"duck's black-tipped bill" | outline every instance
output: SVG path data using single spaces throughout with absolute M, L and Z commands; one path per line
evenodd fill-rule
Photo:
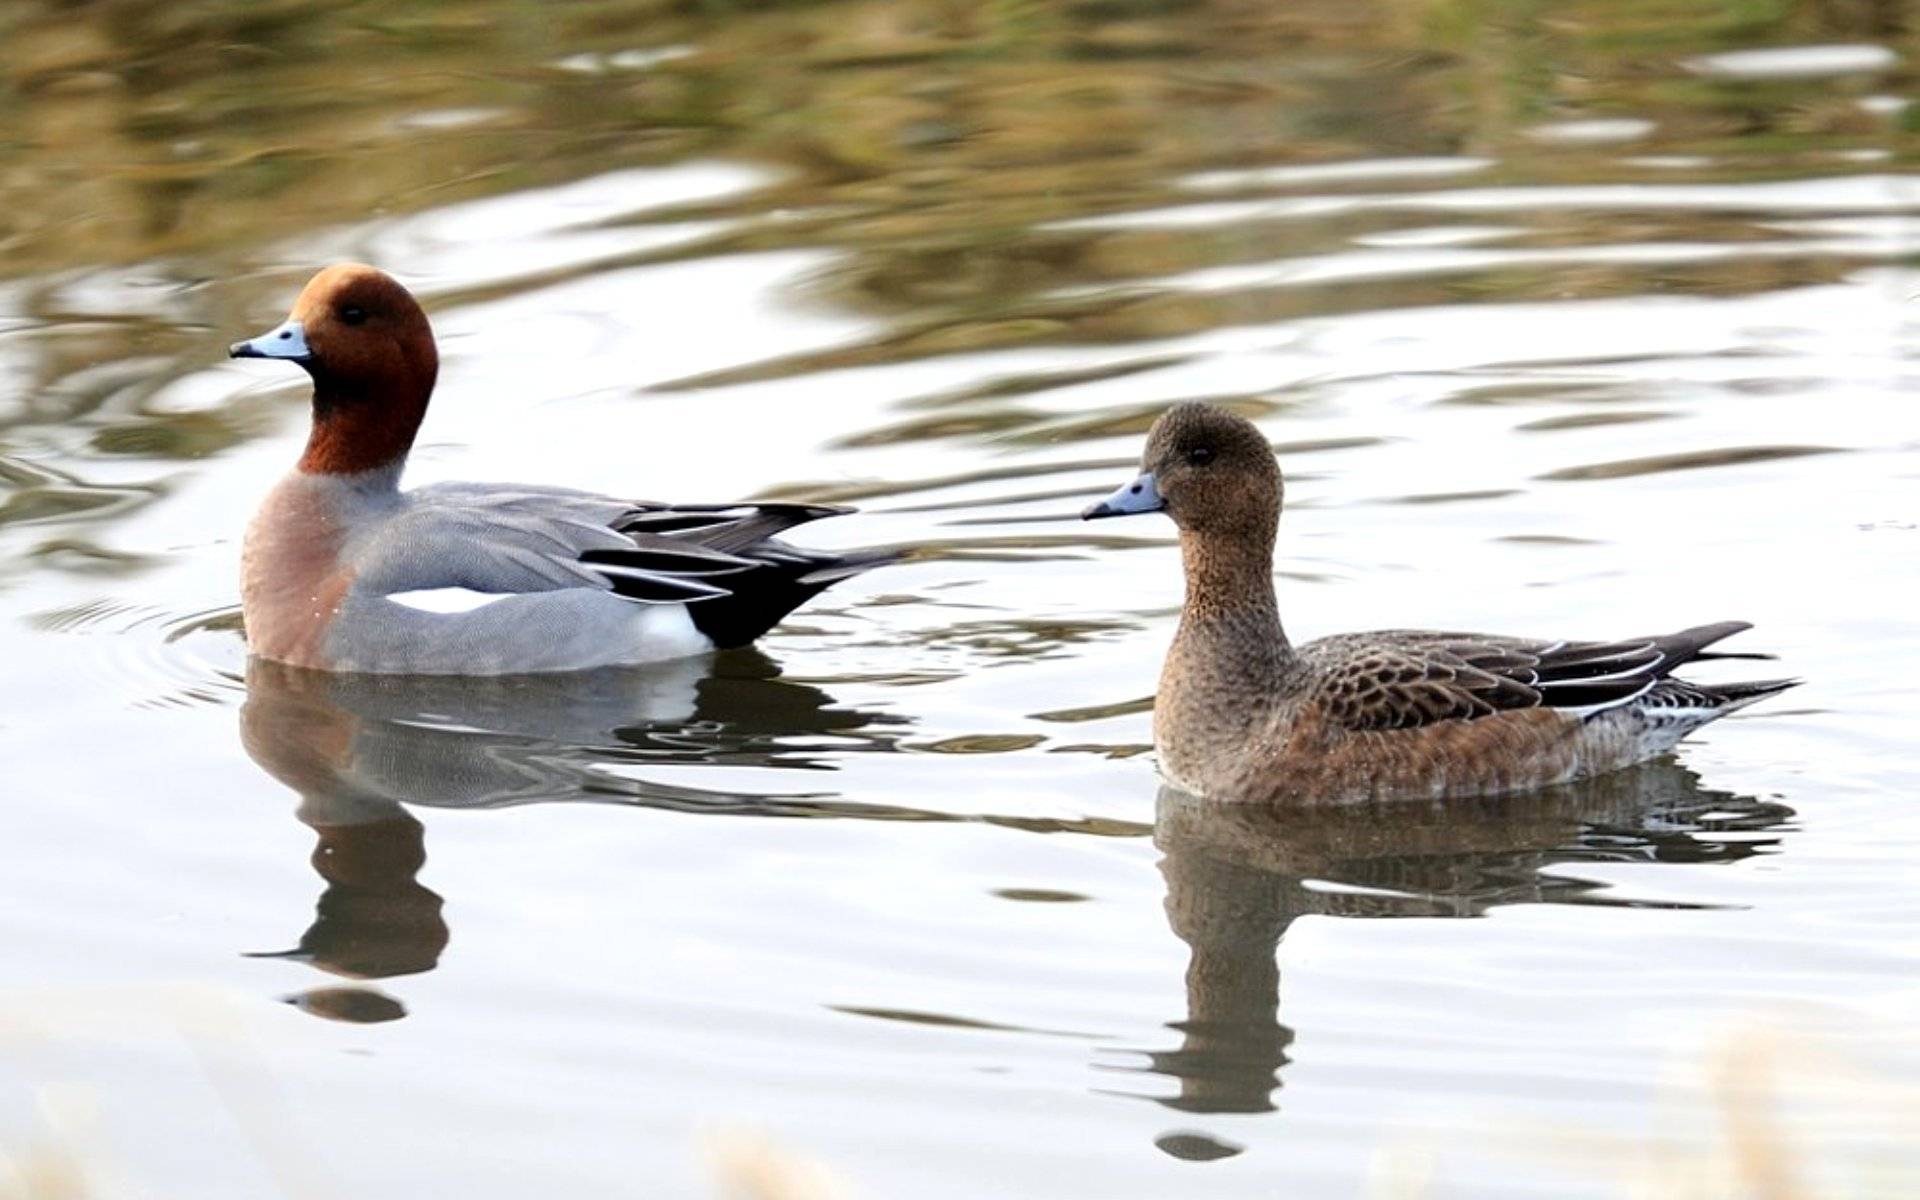
M 1155 480 L 1151 472 L 1145 472 L 1101 501 L 1082 511 L 1081 518 L 1086 520 L 1163 511 L 1166 505 L 1157 488 Z
M 302 324 L 296 320 L 288 320 L 281 325 L 255 338 L 234 343 L 229 348 L 230 358 L 265 358 L 282 359 L 302 363 L 310 361 L 312 356 Z

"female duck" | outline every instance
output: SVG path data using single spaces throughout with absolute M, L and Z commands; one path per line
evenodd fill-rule
M 443 483 L 403 493 L 397 484 L 437 380 L 437 350 L 426 316 L 405 287 L 375 268 L 347 263 L 324 269 L 308 283 L 283 325 L 229 349 L 234 358 L 280 358 L 300 364 L 313 379 L 311 432 L 298 466 L 268 494 L 246 532 L 242 574 L 244 620 L 252 654 L 297 666 L 351 672 L 485 675 L 561 671 L 672 659 L 750 642 L 821 588 L 891 557 L 880 551 L 843 556 L 794 548 L 774 536 L 795 525 L 850 510 L 797 504 L 660 505 L 542 486 Z
M 1164 510 L 1179 526 L 1187 593 L 1178 632 L 1164 664 L 1154 711 L 1154 738 L 1164 773 L 1181 789 L 1211 798 L 1325 803 L 1492 794 L 1547 786 L 1620 768 L 1668 750 L 1692 729 L 1791 686 L 1791 679 L 1702 686 L 1670 677 L 1672 669 L 1690 660 L 1717 657 L 1703 649 L 1750 626 L 1731 621 L 1620 642 L 1549 641 L 1459 633 L 1398 630 L 1334 636 L 1294 647 L 1281 628 L 1272 581 L 1272 553 L 1283 488 L 1273 450 L 1251 423 L 1218 407 L 1186 402 L 1165 413 L 1150 431 L 1141 476 L 1083 514 L 1093 518 Z

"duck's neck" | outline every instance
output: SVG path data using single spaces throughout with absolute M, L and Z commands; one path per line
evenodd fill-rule
M 384 385 L 347 384 L 321 376 L 315 378 L 310 435 L 298 467 L 303 473 L 358 477 L 369 472 L 391 472 L 396 478 L 408 455 L 426 410 L 431 384 L 424 388 L 400 382 Z
M 1251 530 L 1244 536 L 1184 533 L 1181 540 L 1186 580 L 1186 598 L 1178 631 L 1162 680 L 1162 696 L 1170 710 L 1167 717 L 1230 732 L 1253 728 L 1280 696 L 1296 657 L 1282 626 L 1273 589 L 1271 530 Z
M 1183 533 L 1181 541 L 1186 590 L 1181 632 L 1208 638 L 1230 637 L 1239 644 L 1243 657 L 1281 667 L 1293 657 L 1281 623 L 1273 585 L 1271 532 L 1251 530 L 1247 536 Z

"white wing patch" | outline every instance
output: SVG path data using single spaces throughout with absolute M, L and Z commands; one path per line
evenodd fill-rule
M 387 594 L 386 599 L 410 608 L 429 613 L 448 614 L 471 612 L 514 595 L 506 592 L 481 592 L 461 587 L 445 587 L 414 590 Z

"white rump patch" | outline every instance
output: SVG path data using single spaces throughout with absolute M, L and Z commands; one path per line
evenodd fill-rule
M 489 593 L 458 587 L 415 590 L 388 594 L 385 599 L 419 611 L 443 614 L 466 613 L 506 599 L 515 594 L 509 592 Z

